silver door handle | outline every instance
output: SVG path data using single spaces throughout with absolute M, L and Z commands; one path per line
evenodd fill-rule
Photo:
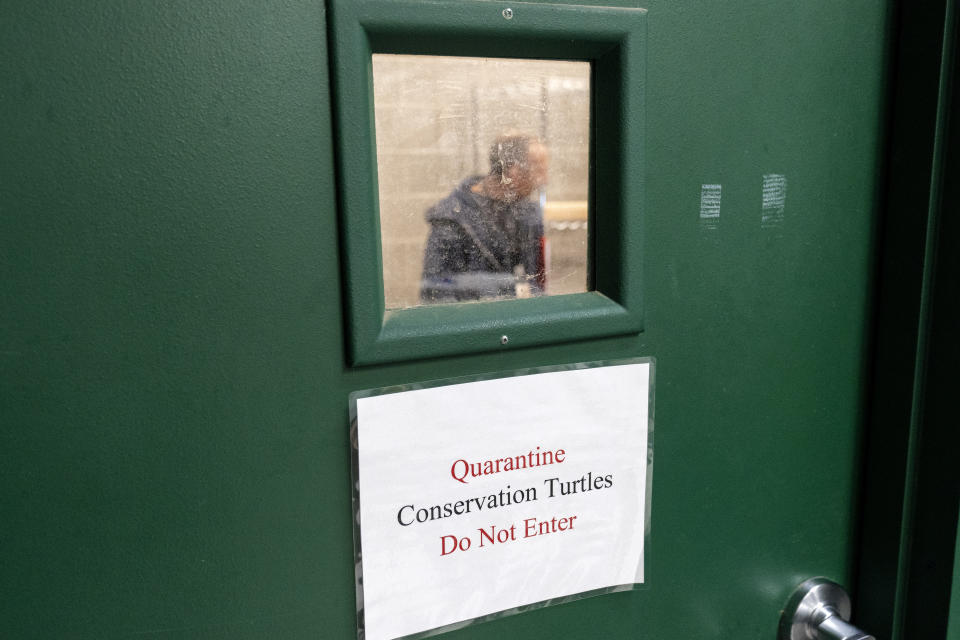
M 781 617 L 778 640 L 876 640 L 873 636 L 862 631 L 848 622 L 851 611 L 851 602 L 847 593 L 840 585 L 825 578 L 813 578 L 801 584 L 790 597 Z

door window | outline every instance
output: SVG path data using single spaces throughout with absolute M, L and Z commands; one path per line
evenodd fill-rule
M 587 291 L 587 227 L 590 127 L 590 66 L 589 62 L 416 55 L 372 54 L 380 223 L 385 308 L 396 309 L 428 304 L 534 297 Z

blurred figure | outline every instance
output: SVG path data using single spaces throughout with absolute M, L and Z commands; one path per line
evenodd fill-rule
M 468 177 L 449 195 L 427 211 L 426 218 L 430 225 L 430 233 L 425 251 L 420 300 L 426 304 L 536 295 L 542 294 L 544 285 L 543 234 L 542 213 L 538 204 L 528 197 L 546 183 L 549 159 L 547 148 L 537 138 L 521 134 L 505 134 L 496 139 L 490 149 L 488 175 Z

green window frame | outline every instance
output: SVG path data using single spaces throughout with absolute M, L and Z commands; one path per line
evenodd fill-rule
M 459 0 L 332 0 L 330 20 L 340 213 L 350 361 L 355 366 L 640 333 L 643 329 L 643 281 L 645 11 L 641 9 Z M 589 194 L 588 293 L 511 300 L 422 306 L 399 310 L 384 310 L 371 55 L 375 53 L 497 57 L 588 61 L 591 65 L 591 128 Z

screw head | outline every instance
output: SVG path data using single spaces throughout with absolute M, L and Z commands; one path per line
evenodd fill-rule
M 502 345 L 506 345 L 508 343 L 509 339 L 507 335 L 503 335 L 500 340 L 500 342 Z
M 503 9 L 502 14 L 505 19 L 509 20 L 513 18 L 513 10 L 510 8 L 507 8 Z

